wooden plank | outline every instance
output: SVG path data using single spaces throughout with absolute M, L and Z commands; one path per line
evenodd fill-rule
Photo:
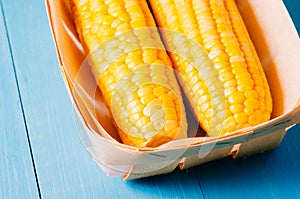
M 39 198 L 38 190 L 28 143 L 26 130 L 23 117 L 16 82 L 13 69 L 13 65 L 9 48 L 3 16 L 1 4 L 0 5 L 0 56 L 1 54 L 0 63 L 1 76 L 0 81 L 0 198 Z
M 123 182 L 121 178 L 111 178 L 106 176 L 92 159 L 82 145 L 77 134 L 72 114 L 72 106 L 61 76 L 50 31 L 43 1 L 18 1 L 2 0 L 8 23 L 8 30 L 11 40 L 17 75 L 19 80 L 21 95 L 23 100 L 24 110 L 32 147 L 42 198 L 144 198 L 202 198 L 202 193 L 198 183 L 197 177 L 185 172 L 177 171 L 171 174 L 132 182 Z

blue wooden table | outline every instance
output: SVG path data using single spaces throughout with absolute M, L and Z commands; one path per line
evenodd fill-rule
M 76 130 L 71 103 L 61 75 L 47 17 L 44 1 L 32 0 L 0 0 L 0 124 L 0 199 L 14 198 L 140 198 L 240 198 L 249 197 L 254 198 L 300 198 L 300 125 L 295 126 L 289 130 L 279 147 L 271 151 L 244 159 L 234 160 L 227 158 L 192 168 L 187 171 L 176 170 L 170 174 L 133 181 L 124 181 L 120 178 L 112 178 L 105 175 L 82 145 Z M 284 0 L 286 5 L 300 33 L 300 0 Z

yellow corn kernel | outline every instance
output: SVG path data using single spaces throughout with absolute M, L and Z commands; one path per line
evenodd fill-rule
M 163 46 L 156 28 L 155 23 L 146 1 L 130 0 L 113 0 L 107 1 L 95 0 L 73 0 L 72 5 L 72 10 L 78 34 L 87 55 L 90 59 L 91 70 L 102 92 L 107 105 L 111 112 L 121 138 L 124 144 L 140 147 L 155 147 L 174 139 L 185 138 L 187 135 L 187 125 L 184 106 L 174 72 L 171 66 L 171 62 Z
M 272 101 L 269 87 L 262 67 L 238 10 L 235 4 L 234 0 L 191 0 L 187 1 L 177 0 L 170 1 L 160 0 L 149 0 L 157 23 L 162 30 L 163 39 L 167 47 L 176 50 L 170 52 L 170 56 L 173 63 L 180 76 L 179 80 L 188 99 L 195 115 L 198 119 L 201 127 L 211 136 L 222 135 L 236 130 L 240 128 L 260 123 L 269 120 L 272 109 Z M 188 49 L 198 49 L 181 40 L 170 39 L 172 30 L 178 33 L 200 45 L 208 55 L 208 57 L 193 50 L 188 51 L 192 55 L 184 56 L 179 52 L 185 53 L 185 51 L 180 51 L 181 48 Z M 223 124 L 221 131 L 212 130 L 210 134 L 210 129 L 215 129 L 219 123 Z M 212 59 L 212 64 L 202 65 L 204 59 Z M 214 86 L 220 90 L 213 90 L 212 83 L 216 84 L 220 81 L 222 86 Z M 215 78 L 214 73 L 217 73 L 218 81 L 210 80 Z M 193 60 L 195 54 L 195 60 L 202 60 L 198 62 Z M 206 71 L 201 74 L 201 70 Z M 214 78 L 207 78 L 210 76 Z

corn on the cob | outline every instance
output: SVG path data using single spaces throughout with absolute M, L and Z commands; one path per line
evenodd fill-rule
M 189 0 L 185 1 L 179 0 L 150 0 L 150 4 L 156 21 L 159 27 L 177 32 L 196 42 L 203 47 L 213 62 L 214 68 L 218 71 L 219 79 L 222 83 L 223 87 L 223 94 L 225 101 L 223 105 L 221 100 L 214 98 L 214 93 L 209 91 L 206 81 L 203 76 L 199 75 L 197 66 L 190 67 L 190 64 L 176 53 L 171 53 L 171 58 L 176 68 L 186 83 L 181 82 L 195 114 L 199 121 L 202 128 L 207 131 L 209 135 L 213 136 L 222 135 L 244 127 L 255 125 L 265 121 L 269 120 L 272 109 L 272 101 L 269 87 L 260 62 L 242 19 L 236 6 L 234 0 Z M 168 39 L 170 32 L 162 31 L 165 44 L 171 49 L 185 48 L 183 43 Z M 217 127 L 211 125 L 213 120 L 217 120 L 222 124 L 221 131 L 211 130 Z M 221 110 L 223 106 L 225 108 L 224 117 L 220 116 L 212 110 Z M 218 83 L 218 80 L 210 80 Z M 210 75 L 209 71 L 206 75 Z
M 185 111 L 178 84 L 173 70 L 172 69 L 172 64 L 163 46 L 156 28 L 155 23 L 146 1 L 130 0 L 74 0 L 72 3 L 72 10 L 74 14 L 74 19 L 80 39 L 83 44 L 86 54 L 89 54 L 91 69 L 107 104 L 112 114 L 122 141 L 126 144 L 138 147 L 155 147 L 174 139 L 185 138 L 187 135 L 187 125 Z

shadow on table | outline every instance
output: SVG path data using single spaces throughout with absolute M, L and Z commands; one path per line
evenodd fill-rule
M 171 189 L 177 192 L 184 191 L 194 192 L 195 195 L 202 191 L 203 195 L 208 196 L 216 197 L 222 193 L 225 196 L 241 196 L 246 193 L 253 194 L 263 194 L 273 196 L 283 196 L 287 193 L 300 193 L 300 124 L 290 130 L 285 137 L 279 147 L 274 150 L 240 159 L 234 160 L 230 157 L 222 159 L 201 165 L 182 171 L 178 169 L 169 174 L 131 181 L 125 183 L 130 187 L 140 187 L 144 190 L 146 189 L 154 194 L 158 186 L 160 191 L 165 189 L 168 194 Z

